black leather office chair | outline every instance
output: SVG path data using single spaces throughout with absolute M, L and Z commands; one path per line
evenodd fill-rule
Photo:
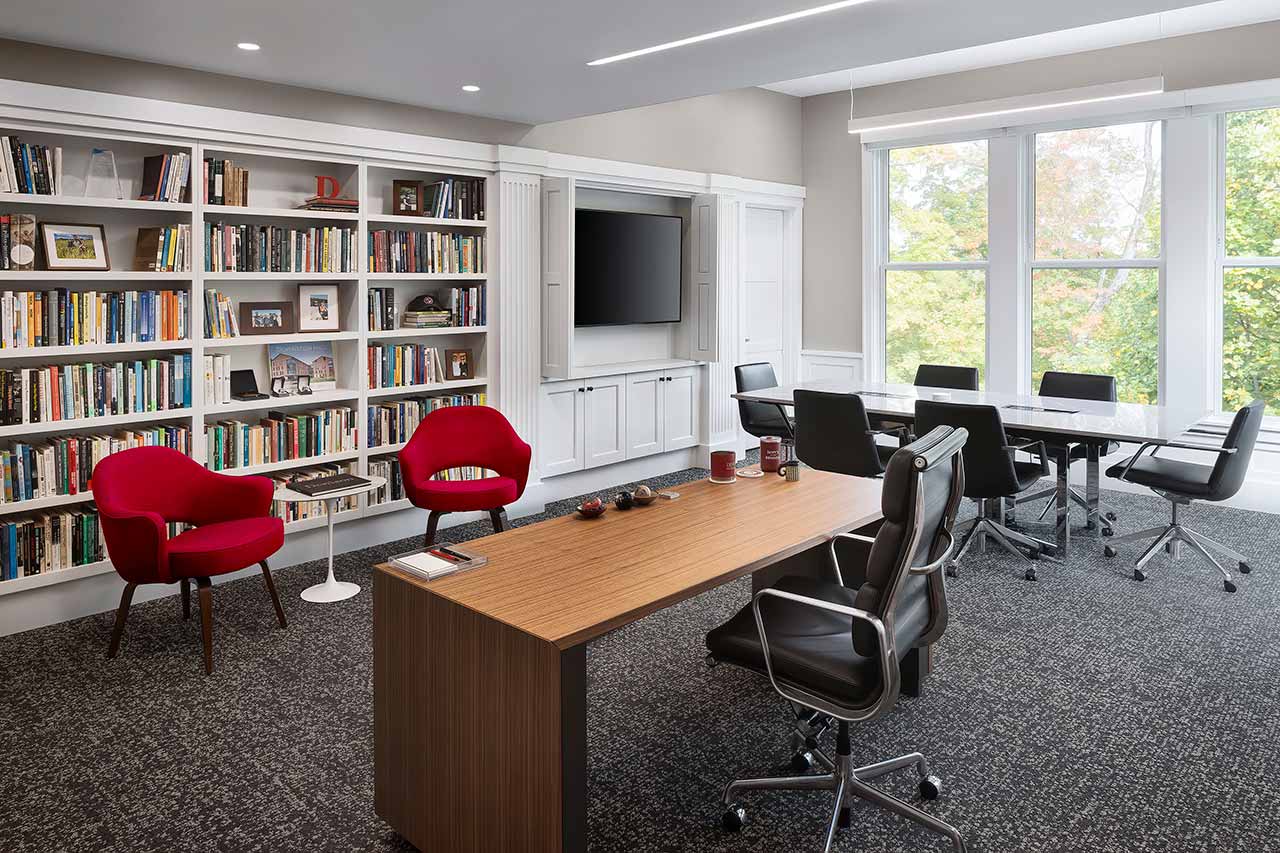
M 794 423 L 786 414 L 782 407 L 772 404 L 738 400 L 741 425 L 747 433 L 758 438 L 776 436 L 782 439 L 784 445 L 793 446 L 795 438 Z M 774 387 L 778 384 L 772 365 L 767 362 L 734 366 L 736 390 L 741 393 Z
M 1156 537 L 1135 563 L 1133 577 L 1140 581 L 1146 578 L 1143 567 L 1162 547 L 1167 548 L 1175 559 L 1180 555 L 1180 543 L 1185 543 L 1222 573 L 1225 592 L 1237 591 L 1231 575 L 1210 553 L 1212 549 L 1236 561 L 1241 574 L 1248 574 L 1251 569 L 1245 557 L 1233 549 L 1182 525 L 1178 520 L 1179 508 L 1195 501 L 1224 501 L 1235 495 L 1243 485 L 1265 410 L 1263 401 L 1257 399 L 1236 413 L 1221 448 L 1185 442 L 1170 443 L 1163 447 L 1195 450 L 1217 454 L 1214 464 L 1210 465 L 1168 459 L 1157 455 L 1161 447 L 1150 443 L 1142 445 L 1132 457 L 1107 469 L 1107 476 L 1149 487 L 1172 504 L 1171 524 L 1115 537 L 1104 549 L 1105 556 L 1115 557 L 1115 544 Z
M 921 797 L 932 800 L 941 794 L 941 781 L 930 775 L 925 757 L 917 752 L 855 769 L 852 763 L 849 724 L 877 718 L 892 710 L 900 692 L 900 661 L 909 651 L 938 641 L 947 622 L 945 584 L 939 571 L 955 546 L 951 530 L 964 486 L 964 466 L 960 452 L 966 431 L 943 427 L 897 451 L 888 465 L 882 496 L 884 521 L 874 539 L 843 533 L 832 543 L 833 581 L 808 577 L 784 577 L 773 587 L 761 591 L 733 619 L 707 634 L 707 645 L 714 659 L 767 675 L 776 691 L 790 702 L 838 720 L 835 760 L 823 759 L 825 773 L 779 778 L 736 780 L 726 786 L 724 824 L 729 831 L 741 829 L 747 815 L 736 795 L 751 790 L 824 790 L 835 794 L 825 850 L 830 852 L 838 826 L 848 825 L 849 809 L 855 799 L 865 800 L 909 819 L 949 839 L 957 852 L 966 848 L 958 830 L 915 806 L 877 790 L 869 782 L 896 770 L 916 767 Z M 862 546 L 857 566 L 836 559 L 835 543 L 846 539 Z
M 942 425 L 967 429 L 969 437 L 963 450 L 966 473 L 965 497 L 978 501 L 978 513 L 976 518 L 964 523 L 967 527 L 947 573 L 953 577 L 958 573 L 957 567 L 970 546 L 981 536 L 989 536 L 1012 554 L 1034 560 L 1055 550 L 1053 545 L 1012 530 L 1003 523 L 1003 499 L 1027 491 L 1049 472 L 1047 453 L 1043 440 L 1010 445 L 998 408 L 993 406 L 918 400 L 915 407 L 915 429 L 922 434 Z M 1038 462 L 1016 461 L 1015 450 L 1039 455 Z M 1032 565 L 1025 570 L 1026 580 L 1036 580 L 1036 568 Z M 1014 543 L 1026 549 L 1025 555 L 1015 547 Z
M 1117 402 L 1117 386 L 1115 377 L 1108 375 L 1047 371 L 1042 376 L 1038 394 L 1042 397 L 1110 402 Z M 1089 447 L 1088 442 L 1066 443 L 1046 441 L 1046 448 L 1051 459 L 1058 465 L 1065 457 L 1067 466 L 1087 458 Z M 1114 511 L 1104 503 L 1100 503 L 1099 510 L 1104 535 L 1111 536 L 1114 532 L 1111 522 L 1118 520 Z M 1055 496 L 1056 486 L 1016 498 L 1015 504 L 1021 504 Z M 1088 501 L 1076 488 L 1068 486 L 1068 496 L 1071 501 L 1088 510 Z M 1097 442 L 1100 457 L 1117 452 L 1119 445 L 1112 441 Z M 1041 521 L 1056 504 L 1051 500 L 1046 503 L 1039 516 Z
M 979 391 L 979 369 L 972 367 L 922 364 L 918 366 L 914 381 L 915 386 L 975 391 Z
M 795 451 L 798 459 L 813 468 L 861 477 L 877 477 L 884 474 L 887 463 L 898 448 L 878 445 L 875 440 L 877 435 L 897 435 L 900 445 L 907 443 L 907 427 L 888 429 L 872 429 L 862 397 L 852 394 L 797 389 L 794 394 L 795 422 Z

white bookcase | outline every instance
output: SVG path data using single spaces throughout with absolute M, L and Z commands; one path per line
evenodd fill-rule
M 88 346 L 0 349 L 0 367 L 34 366 L 182 353 L 191 355 L 193 407 L 164 412 L 0 426 L 0 443 L 70 434 L 106 434 L 125 428 L 161 423 L 184 424 L 191 429 L 193 458 L 205 463 L 204 425 L 228 418 L 244 419 L 273 410 L 308 410 L 347 405 L 357 413 L 359 444 L 354 451 L 235 469 L 230 474 L 276 474 L 327 463 L 354 462 L 364 474 L 371 458 L 397 452 L 403 445 L 368 447 L 368 405 L 411 396 L 488 391 L 488 327 L 369 330 L 367 295 L 370 287 L 394 287 L 397 317 L 412 297 L 456 283 L 492 285 L 497 259 L 492 241 L 486 240 L 483 274 L 390 274 L 369 272 L 368 234 L 378 228 L 488 235 L 491 222 L 390 215 L 393 180 L 412 179 L 429 183 L 445 177 L 484 178 L 487 214 L 496 212 L 496 183 L 491 173 L 422 158 L 420 162 L 392 162 L 345 152 L 301 151 L 284 139 L 279 146 L 206 143 L 194 129 L 190 138 L 131 134 L 86 116 L 77 128 L 6 118 L 0 110 L 0 135 L 19 136 L 23 142 L 64 148 L 64 195 L 46 196 L 0 193 L 0 213 L 27 213 L 39 222 L 98 223 L 106 227 L 112 269 L 108 272 L 0 271 L 0 291 L 43 290 L 61 287 L 80 290 L 183 289 L 190 294 L 189 340 Z M 311 227 L 328 224 L 356 229 L 358 266 L 350 273 L 204 272 L 203 226 L 213 222 Z M 214 353 L 230 355 L 232 369 L 250 368 L 256 371 L 260 391 L 270 389 L 266 347 L 272 343 L 332 341 L 338 387 L 309 395 L 216 405 L 205 405 L 203 356 Z M 204 294 L 214 289 L 234 301 L 297 301 L 298 284 L 321 282 L 338 285 L 341 331 L 204 340 Z M 476 379 L 370 390 L 365 347 L 371 343 L 413 343 L 472 351 Z M 137 228 L 177 223 L 191 224 L 196 246 L 190 273 L 131 272 Z M 193 163 L 191 203 L 178 204 L 137 201 L 145 155 L 189 153 Z M 199 168 L 205 157 L 228 159 L 250 171 L 248 207 L 204 204 Z M 113 150 L 124 199 L 83 197 L 84 180 L 92 148 Z M 359 213 L 296 210 L 315 191 L 317 174 L 336 177 L 344 195 L 360 199 Z M 108 561 L 0 582 L 0 596 L 112 571 Z M 89 493 L 0 504 L 0 522 L 17 515 L 74 506 L 92 500 Z M 363 496 L 357 508 L 336 516 L 337 523 L 404 510 L 407 500 L 369 506 Z M 324 525 L 323 517 L 286 524 L 287 535 Z M 494 311 L 492 292 L 487 294 L 488 311 Z

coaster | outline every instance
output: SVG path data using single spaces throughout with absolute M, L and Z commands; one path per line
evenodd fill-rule
M 717 484 L 732 484 L 736 482 L 736 478 L 726 479 L 718 479 L 714 477 L 709 477 L 708 479 L 710 483 Z
M 741 469 L 738 469 L 736 473 L 738 478 L 745 478 L 752 479 L 759 478 L 764 476 L 764 472 L 757 468 L 745 468 Z

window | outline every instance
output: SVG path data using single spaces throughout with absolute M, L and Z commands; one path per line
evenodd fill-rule
M 882 265 L 885 289 L 885 381 L 911 383 L 919 363 L 939 363 L 985 367 L 986 294 L 988 215 L 988 145 L 983 140 L 890 150 L 888 154 L 888 207 L 887 262 Z
M 1229 113 L 1226 117 L 1222 283 L 1221 404 L 1224 411 L 1234 411 L 1259 396 L 1267 402 L 1267 414 L 1280 415 L 1280 109 Z
M 1158 399 L 1160 323 L 1159 310 L 1161 251 L 1161 122 L 1146 122 L 1036 134 L 1035 139 L 1034 229 L 1031 295 L 1032 382 L 1035 387 L 1046 370 L 1115 374 L 1120 400 L 1154 404 Z

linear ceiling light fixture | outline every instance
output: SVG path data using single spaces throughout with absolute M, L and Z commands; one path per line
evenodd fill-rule
M 689 45 L 817 15 L 871 2 L 873 0 L 842 0 L 811 8 L 672 41 L 591 61 L 587 66 L 599 66 Z
M 901 129 L 1008 115 L 1016 115 L 1058 108 L 1128 99 L 1165 93 L 1163 76 L 1060 91 L 971 103 L 895 115 L 883 115 L 857 119 L 852 118 L 852 89 L 851 94 L 851 115 L 848 125 L 848 134 L 859 134 L 877 131 Z

